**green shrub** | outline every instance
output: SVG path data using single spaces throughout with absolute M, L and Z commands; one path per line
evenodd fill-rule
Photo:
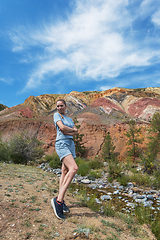
M 81 175 L 82 176 L 86 176 L 89 172 L 90 168 L 88 162 L 84 159 L 80 157 L 79 157 L 75 159 L 77 165 L 79 169 L 78 170 L 77 174 Z
M 95 198 L 96 200 L 96 196 L 94 193 L 92 196 L 91 195 L 89 199 L 85 198 L 85 200 L 84 200 L 87 207 L 88 207 L 94 211 L 99 211 L 100 206 L 98 206 L 100 205 L 96 203 Z
M 79 157 L 75 159 L 75 161 L 78 167 L 83 163 L 85 163 L 87 161 L 83 158 Z
M 49 163 L 49 162 L 53 160 L 53 155 L 46 154 L 44 157 L 44 161 Z
M 109 217 L 114 217 L 115 215 L 115 211 L 111 204 L 109 203 L 105 203 L 107 204 L 103 205 L 104 209 L 103 211 L 104 215 L 108 216 Z
M 109 163 L 108 168 L 109 176 L 114 179 L 116 179 L 121 176 L 122 168 L 120 164 L 117 164 L 117 162 L 111 162 L 113 163 Z
M 6 105 L 0 104 L 0 111 L 4 110 L 4 109 L 8 107 L 4 106 Z
M 139 185 L 150 186 L 151 182 L 150 176 L 148 174 L 136 173 L 134 174 L 129 177 L 129 181 L 134 182 Z
M 77 174 L 81 175 L 82 176 L 86 176 L 89 172 L 90 168 L 88 163 L 86 161 L 85 163 L 81 163 L 79 166 L 79 168 Z
M 47 155 L 45 156 L 45 160 L 48 160 L 49 164 L 50 167 L 54 169 L 59 168 L 60 168 L 62 164 L 59 158 L 59 157 L 55 151 L 52 155 Z
M 156 169 L 155 164 L 155 158 L 153 154 L 152 153 L 148 153 L 145 155 L 141 156 L 142 163 L 144 167 L 144 171 L 148 173 L 149 174 L 153 173 L 154 169 Z
M 153 185 L 158 188 L 160 188 L 160 170 L 154 172 L 154 177 L 155 177 L 153 181 Z
M 41 158 L 44 153 L 43 149 L 40 147 L 42 144 L 38 139 L 33 136 L 29 136 L 31 135 L 27 132 L 25 131 L 23 132 L 12 137 L 12 138 L 9 143 L 8 142 L 9 148 L 10 156 L 12 160 L 15 164 L 23 164 L 27 165 L 27 164 L 32 162 L 32 163 L 39 158 Z
M 89 172 L 88 180 L 89 178 L 90 180 L 96 178 L 100 178 L 101 176 L 101 172 L 93 170 Z
M 158 215 L 154 217 L 152 213 L 152 210 L 149 208 L 147 208 L 141 205 L 142 206 L 137 206 L 135 209 L 135 214 L 138 219 L 139 223 L 142 224 L 146 223 L 147 224 L 151 226 L 151 231 L 152 229 L 153 234 L 155 234 L 156 238 L 157 239 L 159 240 L 160 238 L 160 213 L 156 214 Z
M 120 174 L 122 175 L 117 178 L 117 179 L 120 183 L 121 185 L 126 186 L 127 184 L 130 180 L 130 176 L 124 174 Z
M 10 153 L 8 143 L 4 142 L 2 142 L 1 138 L 0 140 L 0 162 L 9 162 L 11 160 L 10 155 Z
M 89 167 L 92 169 L 99 169 L 103 167 L 103 163 L 101 159 L 97 157 L 93 158 L 95 159 L 89 161 Z

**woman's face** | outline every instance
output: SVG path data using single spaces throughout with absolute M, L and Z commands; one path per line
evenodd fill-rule
M 58 101 L 57 104 L 57 109 L 60 114 L 65 114 L 66 105 L 65 105 L 63 101 Z

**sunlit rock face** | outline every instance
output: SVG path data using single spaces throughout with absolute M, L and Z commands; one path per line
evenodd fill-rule
M 101 152 L 101 150 L 107 131 L 109 131 L 116 147 L 116 150 L 122 159 L 126 151 L 126 138 L 124 134 L 128 129 L 128 123 L 132 118 L 137 122 L 137 126 L 142 126 L 142 134 L 145 140 L 144 145 L 147 140 L 147 130 L 153 115 L 156 111 L 160 112 L 160 88 L 128 89 L 115 87 L 115 88 L 104 91 L 94 91 L 78 92 L 74 91 L 68 94 L 48 94 L 37 96 L 31 96 L 25 100 L 25 102 L 11 108 L 7 108 L 1 111 L 0 112 L 0 131 L 3 139 L 9 139 L 11 136 L 19 131 L 25 130 L 36 135 L 38 139 L 44 141 L 44 151 L 51 154 L 55 150 L 54 145 L 56 136 L 56 132 L 53 120 L 53 115 L 56 111 L 56 104 L 57 100 L 63 98 L 67 104 L 67 109 L 66 114 L 74 119 L 76 117 L 80 125 L 80 133 L 84 134 L 83 141 L 87 149 L 86 153 L 86 157 L 93 157 Z

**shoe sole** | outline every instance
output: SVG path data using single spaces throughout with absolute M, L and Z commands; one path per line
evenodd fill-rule
M 55 214 L 58 219 L 63 220 L 65 219 L 63 218 L 62 218 L 57 215 L 56 208 L 54 202 L 53 198 L 52 200 L 51 198 L 51 204 L 53 208 Z

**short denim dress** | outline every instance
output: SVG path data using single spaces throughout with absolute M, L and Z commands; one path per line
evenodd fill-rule
M 54 122 L 56 127 L 57 133 L 56 141 L 55 144 L 55 148 L 58 155 L 61 161 L 64 157 L 65 157 L 71 154 L 74 157 L 72 158 L 76 158 L 75 148 L 74 139 L 73 141 L 73 136 L 68 135 L 64 135 L 60 130 L 57 124 L 56 125 L 57 121 L 62 121 L 63 124 L 67 126 L 72 128 L 74 125 L 73 120 L 65 115 L 63 115 L 63 116 L 58 113 L 55 113 L 54 116 Z
M 63 158 L 71 154 L 74 157 L 72 158 L 76 158 L 75 147 L 75 146 L 74 142 L 72 138 L 68 139 L 65 139 L 56 141 L 55 146 L 56 151 L 61 161 L 62 161 Z

